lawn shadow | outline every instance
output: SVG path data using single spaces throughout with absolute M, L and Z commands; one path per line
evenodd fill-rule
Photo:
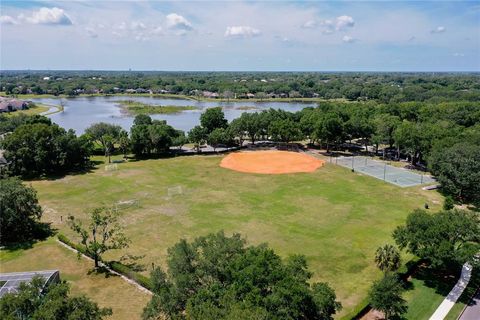
M 97 268 L 94 267 L 88 270 L 87 275 L 93 275 L 91 274 L 98 275 L 104 275 L 106 279 L 107 278 L 114 277 L 118 277 L 118 275 L 113 273 L 107 268 L 104 266 L 100 266 Z
M 32 236 L 28 239 L 26 239 L 20 242 L 2 243 L 2 249 L 11 252 L 19 250 L 24 250 L 31 249 L 36 243 L 44 241 L 48 238 L 55 235 L 57 233 L 57 229 L 51 227 L 51 223 L 41 222 L 37 222 L 34 227 L 32 231 Z
M 434 289 L 436 293 L 445 297 L 448 295 L 457 282 L 460 276 L 461 268 L 460 266 L 457 271 L 457 269 L 453 270 L 452 268 L 448 269 L 437 269 L 429 267 L 426 265 L 421 265 L 418 269 L 411 277 L 414 279 L 422 281 L 425 285 L 427 287 Z M 411 284 L 407 286 L 407 291 L 410 286 L 413 290 L 413 283 L 410 281 L 406 282 Z

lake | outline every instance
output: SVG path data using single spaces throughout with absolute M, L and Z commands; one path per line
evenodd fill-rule
M 77 134 L 82 134 L 87 127 L 94 123 L 101 122 L 105 122 L 119 125 L 128 131 L 133 124 L 134 116 L 123 113 L 117 101 L 122 100 L 132 100 L 144 103 L 156 105 L 195 106 L 199 110 L 191 110 L 173 114 L 162 114 L 150 115 L 154 119 L 166 120 L 168 124 L 177 129 L 183 130 L 187 132 L 199 123 L 200 114 L 207 108 L 214 107 L 222 107 L 226 118 L 230 121 L 238 117 L 244 112 L 252 112 L 264 110 L 271 108 L 294 112 L 299 111 L 306 107 L 315 107 L 317 103 L 285 102 L 263 102 L 241 101 L 230 102 L 212 101 L 201 101 L 155 97 L 119 96 L 98 96 L 94 97 L 84 97 L 64 98 L 64 111 L 47 116 L 54 122 L 66 129 L 74 129 Z M 60 104 L 59 98 L 35 98 L 29 100 L 39 103 L 58 105 Z M 254 108 L 247 110 L 241 110 L 242 107 Z

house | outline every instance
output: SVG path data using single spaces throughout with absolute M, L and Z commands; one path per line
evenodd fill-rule
M 2 97 L 0 97 L 0 112 L 10 112 L 20 110 L 24 110 L 29 108 L 29 103 L 26 101 L 21 100 L 17 99 L 13 99 Z
M 219 96 L 219 94 L 215 92 L 205 91 L 202 92 L 203 97 L 210 98 L 218 98 Z
M 37 276 L 43 278 L 43 286 L 42 290 L 46 288 L 51 284 L 60 282 L 60 275 L 58 270 L 47 270 L 45 271 L 36 271 L 22 272 L 4 273 L 0 273 L 0 282 L 1 286 L 0 291 L 0 298 L 8 293 L 16 293 L 21 283 L 31 282 L 33 278 Z
M 255 95 L 252 93 L 247 93 L 246 95 L 248 99 L 255 98 Z

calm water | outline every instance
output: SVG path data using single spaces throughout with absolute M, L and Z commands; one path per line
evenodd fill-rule
M 307 107 L 317 105 L 313 103 L 285 102 L 255 102 L 245 101 L 237 102 L 197 101 L 182 99 L 173 99 L 149 97 L 141 97 L 110 96 L 106 97 L 80 97 L 64 99 L 65 103 L 65 107 L 63 112 L 53 114 L 48 116 L 55 122 L 66 129 L 74 129 L 77 134 L 82 134 L 87 127 L 96 122 L 105 122 L 119 125 L 129 131 L 135 117 L 121 113 L 121 109 L 116 101 L 121 100 L 133 100 L 158 105 L 195 106 L 199 110 L 192 110 L 174 114 L 166 114 L 152 115 L 152 119 L 159 119 L 166 120 L 169 125 L 186 132 L 195 126 L 199 124 L 200 115 L 205 108 L 221 106 L 223 108 L 226 118 L 230 121 L 238 117 L 244 112 L 252 112 L 264 110 L 269 108 L 280 109 L 288 111 L 295 112 Z M 38 98 L 30 100 L 41 103 L 58 105 L 60 101 L 56 98 Z M 252 107 L 256 109 L 244 110 L 238 109 L 242 107 Z

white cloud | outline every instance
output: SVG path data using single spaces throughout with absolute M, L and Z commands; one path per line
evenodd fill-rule
M 43 7 L 37 11 L 33 12 L 31 16 L 19 15 L 19 19 L 27 22 L 28 23 L 35 24 L 58 25 L 73 25 L 72 21 L 68 14 L 62 9 L 56 7 L 50 8 Z
M 253 37 L 257 36 L 261 34 L 260 30 L 257 29 L 250 26 L 229 26 L 228 28 L 227 26 L 224 36 L 227 37 L 241 37 L 246 38 Z
M 455 57 L 463 57 L 466 55 L 463 53 L 459 53 L 457 52 L 452 55 Z
M 309 20 L 305 22 L 302 26 L 302 28 L 310 29 L 318 27 L 317 26 L 317 22 L 314 20 Z
M 159 26 L 155 28 L 151 31 L 152 36 L 153 35 L 164 35 L 165 33 L 162 27 L 161 26 Z
M 18 24 L 18 23 L 13 17 L 6 15 L 4 16 L 0 16 L 0 24 L 5 25 L 11 25 Z
M 98 33 L 96 32 L 94 28 L 88 27 L 86 28 L 85 29 L 85 30 L 88 36 L 92 38 L 96 38 L 98 37 Z
M 432 34 L 437 33 L 442 33 L 446 31 L 446 28 L 443 26 L 439 26 L 434 29 L 432 30 L 431 31 Z
M 130 25 L 130 29 L 136 31 L 140 30 L 144 30 L 146 29 L 146 25 L 144 23 L 136 21 L 132 21 Z
M 344 31 L 348 28 L 354 27 L 355 23 L 354 19 L 351 16 L 343 15 L 334 19 L 330 19 L 322 20 L 318 22 L 314 20 L 309 20 L 302 25 L 302 28 L 311 29 L 315 28 L 320 26 L 321 30 L 321 33 L 326 34 L 331 34 L 337 31 Z
M 192 25 L 187 19 L 182 16 L 175 13 L 172 13 L 166 16 L 166 27 L 170 29 L 183 30 L 191 30 L 193 29 Z
M 346 35 L 344 37 L 343 35 L 342 41 L 346 43 L 352 43 L 356 41 L 356 39 L 350 36 Z
M 350 28 L 354 26 L 355 24 L 354 19 L 350 16 L 343 15 L 336 18 L 336 25 L 335 23 L 336 30 L 345 30 L 346 28 Z

